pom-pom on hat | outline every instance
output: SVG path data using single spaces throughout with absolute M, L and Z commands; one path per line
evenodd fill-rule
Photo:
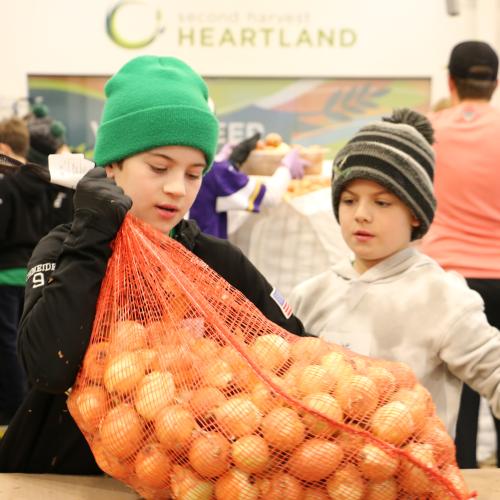
M 156 147 L 172 145 L 187 146 L 201 150 L 205 156 L 208 166 L 212 164 L 218 140 L 218 121 L 209 106 L 207 86 L 201 76 L 183 61 L 173 57 L 139 56 L 129 61 L 106 83 L 105 90 L 106 100 L 100 125 L 97 132 L 94 159 L 97 165 L 104 166 Z
M 46 166 L 48 165 L 48 156 L 57 152 L 61 146 L 65 145 L 65 134 L 66 130 L 63 123 L 50 117 L 48 108 L 43 102 L 36 102 L 33 106 L 27 122 L 30 139 L 30 145 L 27 159 L 31 162 Z
M 378 183 L 400 198 L 409 208 L 420 222 L 420 226 L 413 229 L 412 240 L 421 238 L 428 230 L 433 219 L 436 206 L 433 187 L 434 153 L 432 146 L 434 140 L 432 126 L 426 117 L 415 111 L 406 108 L 395 110 L 392 116 L 364 127 L 338 152 L 333 163 L 332 188 L 332 197 L 334 213 L 338 221 L 340 196 L 345 186 L 351 181 L 357 179 L 367 179 Z

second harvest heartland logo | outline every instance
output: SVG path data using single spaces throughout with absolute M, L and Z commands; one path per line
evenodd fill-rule
M 163 37 L 168 37 L 168 46 L 180 48 L 277 48 L 282 49 L 305 48 L 351 48 L 357 43 L 357 34 L 353 28 L 342 26 L 325 26 L 314 23 L 310 12 L 288 12 L 226 11 L 214 11 L 178 12 L 166 23 L 166 17 L 162 4 L 168 2 L 151 2 L 144 0 L 122 0 L 112 7 L 106 16 L 106 31 L 111 40 L 121 47 L 128 49 L 144 48 Z

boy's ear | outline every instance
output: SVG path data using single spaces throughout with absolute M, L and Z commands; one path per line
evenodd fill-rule
M 414 216 L 412 216 L 412 220 L 411 223 L 412 227 L 420 227 L 421 225 L 421 221 Z
M 115 164 L 110 164 L 112 165 L 106 165 L 108 166 L 104 167 L 106 171 L 106 173 L 108 178 L 114 178 L 115 176 L 114 170 Z
M 0 142 L 0 153 L 4 154 L 11 157 L 13 152 L 12 148 L 7 144 L 5 143 Z

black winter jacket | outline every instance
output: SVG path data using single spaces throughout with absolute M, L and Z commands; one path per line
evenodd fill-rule
M 36 248 L 29 263 L 24 310 L 19 333 L 19 353 L 32 387 L 27 398 L 16 414 L 0 444 L 0 472 L 83 474 L 96 474 L 100 473 L 85 439 L 67 410 L 65 392 L 74 382 L 89 342 L 100 287 L 111 252 L 110 243 L 113 236 L 105 234 L 91 215 L 77 213 L 72 224 L 60 226 L 45 237 Z M 303 325 L 292 315 L 288 320 L 270 296 L 272 287 L 243 254 L 229 242 L 202 234 L 193 221 L 183 221 L 178 225 L 177 239 L 254 303 L 266 317 L 293 333 L 304 336 Z
M 48 187 L 48 170 L 44 167 L 32 164 L 24 165 L 11 158 L 0 155 L 0 271 L 15 268 L 26 268 L 29 259 L 37 243 L 46 233 L 44 220 L 47 214 L 47 208 L 45 202 L 45 194 Z M 39 173 L 46 170 L 46 178 Z

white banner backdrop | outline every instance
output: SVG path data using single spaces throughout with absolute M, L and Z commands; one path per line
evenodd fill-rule
M 464 1 L 458 16 L 448 16 L 445 0 L 274 0 L 255 0 L 243 3 L 227 0 L 97 0 L 17 0 L 3 5 L 0 38 L 2 49 L 2 71 L 0 99 L 25 95 L 26 74 L 111 74 L 133 56 L 146 53 L 177 56 L 184 59 L 205 76 L 242 76 L 413 77 L 418 76 L 431 77 L 438 85 L 440 94 L 445 92 L 446 61 L 451 47 L 464 38 L 477 38 L 476 29 L 489 24 L 483 18 L 490 13 L 492 26 L 498 21 L 498 8 L 490 0 Z M 490 28 L 489 35 L 497 36 L 497 28 Z M 489 4 L 489 8 L 480 8 L 480 2 Z M 483 21 L 478 21 L 478 11 Z

